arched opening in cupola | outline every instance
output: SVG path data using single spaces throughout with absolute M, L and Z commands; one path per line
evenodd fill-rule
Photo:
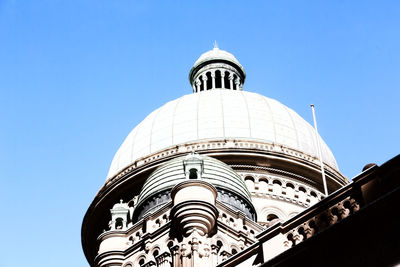
M 204 83 L 203 78 L 201 75 L 199 78 L 200 82 L 199 91 L 204 91 Z
M 211 72 L 207 72 L 206 75 L 207 79 L 206 84 L 207 82 L 206 86 L 207 90 L 208 90 L 212 89 L 212 81 Z
M 123 219 L 121 218 L 117 218 L 115 224 L 115 229 L 123 229 Z
M 222 79 L 221 75 L 221 71 L 220 70 L 216 70 L 215 73 L 215 84 L 216 88 L 222 88 L 222 84 L 221 77 Z
M 229 77 L 230 73 L 227 71 L 225 72 L 224 81 L 225 87 L 226 89 L 230 89 L 230 82 Z
M 192 168 L 194 169 L 190 169 L 189 172 L 189 179 L 198 179 L 197 170 L 198 169 Z

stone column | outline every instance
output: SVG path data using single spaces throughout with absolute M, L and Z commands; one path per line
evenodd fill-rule
M 240 80 L 238 77 L 235 81 L 236 86 L 236 90 L 240 90 Z
M 224 78 L 225 76 L 225 72 L 223 70 L 219 70 L 221 71 L 221 87 L 225 89 L 225 82 Z
M 208 78 L 207 78 L 206 74 L 204 74 L 202 75 L 203 83 L 203 87 L 204 85 L 203 90 L 206 91 L 207 89 L 207 82 Z
M 196 83 L 195 81 L 196 87 L 196 92 L 199 92 L 200 91 L 200 87 L 201 83 L 200 79 L 196 79 Z
M 234 78 L 232 73 L 229 74 L 230 89 L 233 90 L 233 80 Z
M 212 89 L 215 89 L 216 87 L 215 79 L 216 75 L 215 76 L 215 71 L 211 71 L 212 83 Z

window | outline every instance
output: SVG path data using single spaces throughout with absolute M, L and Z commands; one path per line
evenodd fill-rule
M 116 221 L 115 225 L 115 229 L 119 229 L 117 230 L 123 229 L 123 219 L 121 218 L 117 218 Z
M 267 215 L 267 221 L 270 222 L 274 220 L 278 219 L 280 218 L 276 215 L 271 213 L 272 214 Z
M 189 170 L 189 179 L 198 179 L 197 170 L 198 169 L 193 169 L 195 168 Z

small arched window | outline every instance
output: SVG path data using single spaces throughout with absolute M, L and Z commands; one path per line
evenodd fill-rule
M 154 249 L 153 256 L 154 258 L 158 256 L 159 255 L 159 251 L 156 249 L 155 251 Z
M 266 178 L 260 178 L 259 181 L 259 185 L 260 191 L 265 192 L 268 190 L 268 182 Z
M 267 216 L 267 221 L 270 222 L 274 220 L 279 219 L 279 218 L 276 214 L 272 214 L 272 213 L 268 215 Z
M 254 189 L 254 184 L 255 180 L 254 178 L 250 176 L 246 176 L 244 180 L 245 180 L 245 183 L 249 191 L 253 191 Z
M 123 219 L 121 218 L 117 218 L 116 221 L 115 225 L 115 229 L 119 229 L 117 230 L 123 229 Z
M 226 89 L 230 89 L 230 85 L 229 74 L 230 76 L 229 72 L 226 71 L 225 73 L 224 80 L 225 87 Z
M 199 87 L 200 90 L 198 91 L 204 91 L 204 84 L 203 77 L 201 76 L 199 77 L 200 83 L 200 89 Z
M 207 78 L 206 85 L 207 90 L 212 89 L 212 79 L 211 72 L 207 72 L 206 74 Z
M 221 76 L 221 72 L 220 70 L 216 70 L 215 73 L 215 84 L 216 88 L 221 88 L 222 86 Z
M 193 169 L 195 168 L 189 170 L 189 179 L 198 179 L 197 170 L 198 169 Z
M 317 198 L 317 196 L 316 192 L 312 191 L 310 192 L 312 193 L 310 193 L 312 197 Z

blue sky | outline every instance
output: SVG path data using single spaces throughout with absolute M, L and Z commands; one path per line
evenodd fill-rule
M 244 89 L 262 94 L 278 100 L 298 112 L 304 118 L 312 124 L 311 103 L 316 104 L 319 132 L 333 152 L 343 174 L 350 178 L 356 175 L 366 163 L 375 162 L 381 164 L 399 153 L 400 48 L 400 1 L 247 1 L 173 1 L 89 0 L 74 1 L 42 0 L 0 0 L 0 173 L 1 243 L 1 267 L 18 266 L 70 266 L 87 266 L 80 244 L 80 227 L 85 212 L 97 191 L 103 184 L 113 156 L 126 136 L 146 115 L 166 102 L 192 92 L 187 77 L 191 66 L 200 54 L 212 48 L 213 41 L 217 40 L 220 48 L 232 52 L 248 72 Z

